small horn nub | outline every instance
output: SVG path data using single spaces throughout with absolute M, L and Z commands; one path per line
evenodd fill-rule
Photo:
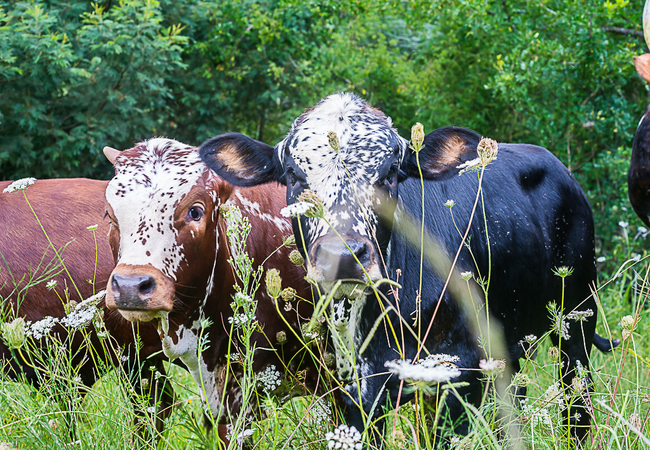
M 650 48 L 650 0 L 646 0 L 645 5 L 643 8 L 643 36 L 645 40 L 646 45 Z
M 106 146 L 102 149 L 104 154 L 110 162 L 114 165 L 117 157 L 121 153 L 120 151 L 110 147 Z

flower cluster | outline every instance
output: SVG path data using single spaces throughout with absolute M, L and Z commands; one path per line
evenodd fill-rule
M 445 382 L 457 377 L 461 374 L 460 370 L 455 366 L 451 364 L 460 360 L 457 356 L 443 355 L 430 355 L 430 356 L 414 364 L 409 360 L 403 360 L 387 361 L 385 364 L 389 371 L 395 374 L 401 379 L 407 380 L 411 383 L 419 385 L 425 385 Z
M 80 328 L 85 326 L 93 320 L 99 313 L 97 306 L 96 306 L 105 295 L 107 291 L 103 290 L 78 304 L 75 304 L 74 308 L 70 308 L 68 315 L 60 320 L 60 323 L 65 326 L 72 328 Z
M 328 441 L 328 448 L 331 449 L 353 450 L 354 449 L 359 450 L 362 448 L 361 435 L 354 426 L 350 427 L 346 425 L 341 425 L 332 432 L 328 432 L 325 437 Z
M 328 142 L 330 146 L 334 151 L 338 153 L 340 148 L 340 143 L 337 135 L 335 131 L 331 131 L 327 133 L 328 141 Z
M 297 202 L 281 209 L 281 214 L 285 217 L 299 217 L 300 215 L 304 215 L 313 208 L 316 207 L 312 203 L 306 202 Z
M 567 318 L 572 320 L 585 322 L 587 318 L 593 316 L 593 311 L 592 309 L 588 309 L 584 311 L 574 311 L 570 312 L 567 316 Z
M 479 363 L 479 368 L 488 376 L 494 378 L 502 373 L 505 369 L 506 364 L 504 360 L 496 360 L 491 357 L 487 360 L 481 359 Z
M 228 318 L 228 322 L 234 325 L 235 328 L 238 328 L 246 326 L 253 322 L 256 318 L 253 312 L 249 313 L 250 314 L 242 313 L 236 314 Z
M 314 422 L 319 423 L 323 423 L 328 421 L 332 415 L 332 411 L 330 406 L 324 400 L 320 400 L 313 404 L 309 412 L 311 418 Z
M 416 153 L 420 152 L 423 146 L 423 141 L 425 136 L 424 129 L 423 125 L 418 122 L 412 127 L 411 132 L 411 142 L 410 146 L 412 150 Z
M 281 373 L 277 370 L 275 365 L 270 365 L 262 372 L 257 375 L 257 384 L 260 385 L 265 392 L 269 393 L 273 391 L 278 388 L 281 384 Z
M 498 145 L 496 141 L 492 139 L 488 138 L 482 138 L 479 143 L 477 147 L 477 152 L 482 166 L 486 166 L 493 161 L 497 159 L 498 149 Z
M 627 315 L 621 318 L 620 323 L 622 330 L 622 335 L 624 340 L 628 338 L 636 327 L 635 317 L 631 315 Z
M 305 261 L 303 257 L 299 251 L 297 250 L 292 250 L 289 255 L 289 259 L 292 263 L 296 265 L 301 266 L 303 265 Z
M 25 321 L 22 317 L 18 317 L 11 322 L 0 324 L 0 332 L 4 341 L 10 349 L 19 349 L 24 343 L 26 336 L 26 326 Z
M 273 268 L 267 271 L 265 279 L 267 294 L 275 300 L 279 297 L 282 289 L 282 280 L 278 269 Z
M 28 187 L 36 182 L 36 178 L 30 177 L 29 178 L 25 178 L 17 180 L 13 182 L 8 186 L 4 189 L 3 193 L 10 193 L 19 190 L 24 190 Z
M 59 320 L 60 319 L 49 316 L 47 316 L 42 319 L 32 324 L 28 322 L 29 330 L 28 334 L 32 336 L 35 339 L 40 339 L 50 333 L 52 329 Z

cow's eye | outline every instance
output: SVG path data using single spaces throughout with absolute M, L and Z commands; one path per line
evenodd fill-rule
M 397 182 L 398 171 L 399 172 L 398 168 L 396 165 L 392 166 L 384 179 L 384 184 L 387 186 L 395 186 Z
M 189 217 L 193 220 L 195 221 L 199 221 L 204 215 L 204 213 L 203 209 L 199 206 L 193 206 L 188 212 Z

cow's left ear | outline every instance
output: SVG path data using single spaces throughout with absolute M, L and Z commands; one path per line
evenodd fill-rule
M 237 186 L 253 186 L 273 181 L 279 181 L 283 172 L 275 153 L 274 148 L 264 143 L 257 141 L 239 133 L 228 133 L 207 140 L 200 146 L 200 155 L 203 161 L 215 172 L 227 181 Z
M 480 140 L 480 135 L 468 129 L 457 127 L 444 127 L 433 131 L 426 135 L 423 142 L 423 147 L 419 153 L 419 166 L 422 171 L 423 178 L 431 180 L 444 179 L 456 174 L 461 170 L 458 166 L 477 157 L 476 149 Z M 402 171 L 409 177 L 419 178 L 418 157 L 409 144 L 407 152 L 401 166 Z

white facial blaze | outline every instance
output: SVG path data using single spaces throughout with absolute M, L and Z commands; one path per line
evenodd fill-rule
M 400 137 L 387 117 L 372 108 L 359 98 L 351 94 L 336 94 L 326 98 L 294 122 L 288 136 L 276 147 L 281 160 L 285 161 L 285 150 L 305 174 L 308 187 L 320 197 L 325 207 L 325 217 L 332 227 L 343 233 L 342 224 L 346 224 L 357 234 L 373 240 L 377 222 L 377 218 L 372 207 L 376 198 L 375 187 L 379 181 L 379 169 L 386 160 L 395 156 L 396 149 L 401 159 L 407 148 L 407 141 Z M 329 231 L 326 221 L 319 219 L 309 219 L 309 238 L 311 242 Z M 335 132 L 339 142 L 338 153 L 329 145 L 328 132 Z
M 173 140 L 157 138 L 139 144 L 136 148 L 141 150 L 136 156 L 127 158 L 119 155 L 115 163 L 116 175 L 109 183 L 106 192 L 106 198 L 114 213 L 120 229 L 119 263 L 130 265 L 143 265 L 150 264 L 172 279 L 176 280 L 176 271 L 184 258 L 182 245 L 177 242 L 177 231 L 174 227 L 174 214 L 176 206 L 192 188 L 207 169 L 194 148 Z

